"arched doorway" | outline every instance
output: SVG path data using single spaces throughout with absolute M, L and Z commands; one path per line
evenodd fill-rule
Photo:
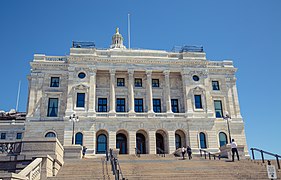
M 181 136 L 179 134 L 175 134 L 175 143 L 176 149 L 177 149 L 182 147 L 181 140 Z
M 124 134 L 120 133 L 116 135 L 116 149 L 117 147 L 120 151 L 119 152 L 119 154 L 127 154 L 127 138 Z
M 104 134 L 100 134 L 99 136 L 98 134 L 97 141 L 97 148 L 96 153 L 99 154 L 105 154 L 107 150 L 107 136 Z
M 179 129 L 175 131 L 175 145 L 176 149 L 183 147 L 181 146 L 187 147 L 186 136 L 183 130 Z
M 219 136 L 220 147 L 223 146 L 228 143 L 227 139 L 227 135 L 223 132 L 221 132 L 220 131 Z
M 81 132 L 77 132 L 79 133 L 76 133 L 75 138 L 75 144 L 78 144 L 82 146 L 83 144 L 83 134 Z
M 163 138 L 162 134 L 158 133 L 156 133 L 156 146 L 157 154 L 161 154 L 161 153 L 165 152 L 164 143 L 164 136 Z
M 136 146 L 140 154 L 146 154 L 146 141 L 145 136 L 141 133 L 137 133 L 136 136 Z

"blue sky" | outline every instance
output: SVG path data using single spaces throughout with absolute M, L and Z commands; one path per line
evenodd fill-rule
M 237 83 L 241 110 L 245 123 L 248 146 L 261 148 L 281 154 L 281 119 L 280 115 L 281 107 L 280 53 L 281 49 L 281 1 L 275 0 L 238 0 L 234 1 L 216 0 L 212 1 L 208 0 L 193 1 L 185 0 L 162 1 L 154 0 L 121 0 L 117 1 L 111 0 L 95 1 L 89 0 L 45 1 L 41 0 L 31 1 L 0 0 L 0 60 L 1 64 L 0 77 L 0 108 L 7 111 L 16 106 L 16 101 L 18 82 L 22 81 L 21 95 L 19 106 L 19 111 L 26 111 L 28 88 L 27 76 L 30 71 L 29 63 L 35 53 L 44 53 L 48 55 L 68 55 L 72 40 L 94 41 L 97 47 L 108 48 L 113 34 L 117 25 L 125 38 L 125 42 L 127 46 L 127 14 L 131 13 L 131 48 L 141 48 L 171 50 L 176 45 L 203 45 L 208 59 L 215 60 L 232 59 L 238 69 L 237 76 Z

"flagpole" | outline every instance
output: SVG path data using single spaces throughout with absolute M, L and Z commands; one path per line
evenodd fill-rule
M 21 81 L 19 81 L 18 92 L 17 96 L 16 109 L 16 113 L 18 110 L 18 106 L 20 93 L 21 83 Z
M 128 47 L 130 50 L 130 15 L 128 12 Z

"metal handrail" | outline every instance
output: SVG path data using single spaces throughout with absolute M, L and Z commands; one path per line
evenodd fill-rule
M 121 179 L 124 180 L 126 179 L 123 176 L 121 168 L 118 160 L 116 156 L 115 158 L 113 155 L 113 149 L 110 149 L 109 156 L 107 152 L 106 154 L 107 161 L 110 160 L 113 174 L 115 176 L 115 180 L 120 180 L 120 176 L 121 174 Z
M 255 159 L 254 151 L 257 151 L 261 153 L 262 161 L 264 163 L 265 163 L 264 158 L 264 154 L 271 155 L 269 156 L 274 156 L 276 159 L 277 165 L 279 170 L 280 168 L 281 170 L 280 165 L 279 158 L 281 158 L 281 157 L 280 155 L 269 152 L 256 148 L 252 148 L 250 149 L 252 152 L 252 157 L 254 161 Z
M 156 153 L 160 156 L 161 155 L 163 157 L 165 157 L 165 151 L 162 149 L 158 147 L 157 146 L 157 150 L 161 153 Z
M 221 156 L 220 158 L 220 155 L 218 155 L 212 154 L 212 153 L 202 149 L 200 149 L 200 154 L 201 158 L 203 156 L 202 153 L 203 152 L 204 152 L 204 156 L 206 160 L 207 158 L 207 153 L 210 161 L 211 159 L 211 155 L 214 159 L 215 161 L 216 157 L 220 160 Z

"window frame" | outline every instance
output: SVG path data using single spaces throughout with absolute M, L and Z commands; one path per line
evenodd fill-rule
M 134 86 L 137 87 L 142 87 L 142 78 L 135 78 L 134 81 Z M 135 82 L 139 80 L 140 82 L 139 83 Z
M 59 98 L 55 98 L 49 97 L 48 100 L 47 115 L 47 117 L 58 117 L 59 113 Z M 52 112 L 50 111 L 54 110 L 49 108 L 51 108 L 50 105 L 50 101 L 52 100 L 57 100 L 56 107 L 51 107 L 54 108 L 55 108 L 56 114 L 55 116 L 51 115 Z
M 118 88 L 119 87 L 125 87 L 125 78 L 117 78 L 116 83 Z
M 21 132 L 16 134 L 16 138 L 17 140 L 22 139 L 23 133 Z M 20 136 L 20 137 L 19 138 L 19 136 Z
M 50 86 L 51 87 L 60 87 L 60 77 L 51 77 Z M 54 82 L 55 79 L 59 80 L 56 82 Z M 57 83 L 57 85 L 53 85 L 56 83 Z
M 3 132 L 0 133 L 0 138 L 1 140 L 5 140 L 7 137 L 7 133 Z
M 116 101 L 116 112 L 126 112 L 126 99 L 124 98 L 117 98 Z
M 143 99 L 141 98 L 135 98 L 134 101 L 135 107 L 134 108 L 136 113 L 143 113 L 144 112 L 143 103 Z M 141 102 L 141 104 L 139 103 L 136 102 Z M 141 111 L 138 110 L 141 108 Z
M 98 98 L 98 112 L 103 112 L 107 112 L 107 98 Z M 104 99 L 106 103 L 104 105 Z M 103 103 L 100 103 L 100 99 L 102 102 Z M 102 110 L 103 111 L 100 111 L 100 107 Z M 105 111 L 104 110 L 105 107 Z
M 79 93 L 81 92 L 77 92 L 76 97 L 76 108 L 85 108 L 85 105 L 86 93 L 81 93 L 83 92 Z M 80 95 L 83 95 L 83 99 L 81 99 L 79 100 Z M 80 104 L 81 103 L 83 104 Z
M 201 94 L 195 94 L 194 97 L 194 105 L 195 109 L 203 109 L 202 96 Z M 201 97 L 199 99 L 195 98 L 197 97 Z M 198 103 L 197 100 L 200 100 Z M 198 105 L 200 106 L 197 106 Z
M 159 98 L 155 99 L 157 98 L 153 99 L 153 111 L 156 113 L 161 113 L 161 99 L 157 99 Z M 157 100 L 159 103 L 156 104 Z
M 220 85 L 219 81 L 215 80 L 213 80 L 212 83 L 212 90 L 215 91 L 220 91 Z M 217 88 L 214 88 L 215 87 Z
M 223 109 L 222 100 L 214 100 L 214 104 L 215 116 L 217 118 L 223 118 Z M 220 102 L 220 109 L 217 109 L 216 106 L 216 102 Z M 220 111 L 220 116 L 217 116 L 217 111 Z
M 178 99 L 171 99 L 171 105 L 172 111 L 173 113 L 179 113 L 179 103 Z M 176 108 L 176 112 L 174 110 L 174 108 Z M 175 102 L 176 102 L 176 104 L 172 103 Z
M 152 81 L 152 87 L 160 87 L 160 83 L 159 79 L 152 79 L 151 83 Z

